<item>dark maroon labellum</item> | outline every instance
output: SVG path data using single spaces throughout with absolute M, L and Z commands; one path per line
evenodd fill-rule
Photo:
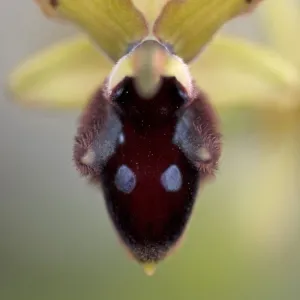
M 140 263 L 156 262 L 164 258 L 182 235 L 190 217 L 198 190 L 204 180 L 214 174 L 220 154 L 220 138 L 214 112 L 204 95 L 195 88 L 195 99 L 190 99 L 184 89 L 174 77 L 164 78 L 160 89 L 156 96 L 149 100 L 141 99 L 135 90 L 132 78 L 125 78 L 113 91 L 110 99 L 105 99 L 105 86 L 95 95 L 82 117 L 74 149 L 74 160 L 79 171 L 103 189 L 108 212 L 116 229 L 125 244 Z M 89 150 L 93 154 L 89 163 L 85 163 L 81 160 Z

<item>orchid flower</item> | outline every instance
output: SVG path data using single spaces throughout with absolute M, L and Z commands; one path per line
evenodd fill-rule
M 16 101 L 27 106 L 54 109 L 84 108 L 101 83 L 109 77 L 108 85 L 111 90 L 118 84 L 123 77 L 136 71 L 133 63 L 124 63 L 123 56 L 139 42 L 147 38 L 147 27 L 152 29 L 150 36 L 165 42 L 188 65 L 191 76 L 207 95 L 218 110 L 229 107 L 240 106 L 253 107 L 263 110 L 293 111 L 300 105 L 298 100 L 300 81 L 299 70 L 297 64 L 297 51 L 290 52 L 286 45 L 286 33 L 280 35 L 280 42 L 275 49 L 261 46 L 239 38 L 218 34 L 220 28 L 232 19 L 252 10 L 259 1 L 229 0 L 225 5 L 223 0 L 149 1 L 134 1 L 135 8 L 131 1 L 115 1 L 61 0 L 56 1 L 40 0 L 37 2 L 48 17 L 57 20 L 69 20 L 88 34 L 73 39 L 54 46 L 31 58 L 18 67 L 10 76 L 9 86 Z M 285 160 L 285 166 L 280 165 L 272 171 L 274 181 L 283 186 L 291 177 L 290 172 L 292 165 L 287 165 Z M 270 19 L 273 13 L 283 2 L 279 0 L 266 0 L 257 11 L 265 12 L 264 20 Z M 185 70 L 172 61 L 166 67 L 166 74 L 182 75 Z M 148 76 L 146 80 L 141 80 L 139 86 L 142 93 L 147 93 L 143 84 L 150 81 Z M 145 270 L 149 275 L 153 272 L 153 265 L 145 265 Z M 180 81 L 187 90 L 189 85 L 183 75 Z M 278 30 L 270 35 L 276 43 Z M 266 199 L 271 199 L 274 195 L 262 195 Z M 284 148 L 277 156 L 286 155 Z M 203 19 L 203 15 L 212 17 Z M 260 174 L 262 179 L 267 176 Z M 284 176 L 285 182 L 280 182 Z M 118 69 L 113 65 L 117 63 Z

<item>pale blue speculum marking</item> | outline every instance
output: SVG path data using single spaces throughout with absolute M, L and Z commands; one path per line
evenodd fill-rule
M 128 167 L 126 165 L 122 165 L 118 170 L 115 177 L 115 184 L 118 190 L 126 194 L 130 194 L 134 189 L 136 185 L 136 176 L 132 170 Z
M 161 182 L 166 191 L 171 192 L 175 192 L 179 191 L 182 185 L 182 175 L 179 169 L 176 165 L 172 165 L 162 174 L 161 178 Z

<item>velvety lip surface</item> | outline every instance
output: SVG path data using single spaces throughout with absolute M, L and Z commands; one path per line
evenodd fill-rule
M 152 101 L 138 99 L 129 86 L 122 96 L 116 100 L 123 127 L 119 145 L 114 154 L 107 162 L 101 174 L 101 179 L 108 209 L 114 223 L 125 243 L 129 246 L 140 261 L 155 261 L 161 258 L 177 240 L 181 235 L 191 212 L 198 186 L 199 178 L 198 170 L 190 163 L 178 146 L 173 143 L 173 139 L 176 127 L 177 117 L 176 113 L 184 103 L 184 100 L 177 91 L 173 79 L 168 79 L 164 83 L 160 92 Z
M 216 170 L 221 148 L 221 142 L 214 111 L 205 95 L 194 86 L 194 99 L 190 98 L 181 84 L 173 77 L 163 77 L 160 89 L 154 97 L 146 100 L 141 98 L 136 91 L 133 78 L 125 77 L 106 99 L 105 84 L 99 90 L 89 104 L 83 114 L 75 141 L 74 150 L 74 160 L 80 173 L 88 178 L 103 189 L 108 213 L 121 239 L 139 262 L 156 262 L 164 258 L 182 235 L 190 217 L 199 186 Z M 86 164 L 82 158 L 91 151 L 93 159 Z

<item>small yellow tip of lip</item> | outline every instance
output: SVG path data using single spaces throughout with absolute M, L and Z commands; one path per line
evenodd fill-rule
M 143 267 L 144 271 L 146 275 L 150 276 L 154 275 L 154 274 L 156 270 L 156 265 L 153 263 L 146 263 L 148 264 L 144 264 Z

